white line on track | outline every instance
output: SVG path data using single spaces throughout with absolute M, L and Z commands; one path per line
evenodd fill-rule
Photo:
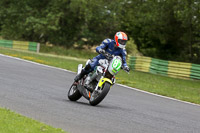
M 145 91 L 130 87 L 125 85 L 120 84 L 116 84 L 118 85 L 129 89 L 144 93 L 151 95 L 152 95 L 163 98 L 172 100 L 188 104 L 196 106 L 199 106 L 200 108 L 200 105 L 198 104 L 188 102 L 172 98 L 160 95 Z M 65 69 L 60 68 L 46 65 L 38 63 L 31 61 L 26 60 L 19 58 L 6 55 L 0 54 L 0 56 L 2 56 L 14 59 L 19 60 L 30 63 L 46 67 L 60 70 L 72 73 L 76 73 Z

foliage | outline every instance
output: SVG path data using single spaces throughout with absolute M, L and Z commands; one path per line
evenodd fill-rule
M 196 43 L 200 44 L 199 41 L 200 36 L 199 32 L 200 18 L 199 14 L 200 10 L 200 3 L 195 0 L 183 0 L 179 1 L 169 0 L 160 0 L 154 1 L 150 0 L 140 1 L 142 0 L 137 0 L 130 3 L 126 8 L 126 19 L 123 26 L 129 33 L 134 39 L 137 45 L 139 50 L 145 55 L 163 59 L 183 61 L 191 62 L 190 61 L 194 62 L 199 63 L 199 48 L 194 47 Z M 198 59 L 194 59 L 195 54 Z M 132 9 L 131 7 L 136 7 Z
M 132 38 L 129 38 L 129 39 L 126 45 L 126 50 L 128 55 L 135 56 L 141 55 L 141 53 L 137 50 L 137 46 Z
M 80 45 L 95 45 L 100 43 L 104 38 L 112 38 L 117 31 L 125 31 L 134 41 L 137 46 L 137 49 L 144 55 L 162 59 L 200 63 L 200 4 L 199 0 L 118 0 L 99 0 L 97 1 L 91 0 L 25 0 L 1 0 L 0 3 L 1 6 L 0 11 L 0 33 L 2 37 L 9 39 L 36 41 L 46 43 L 46 42 L 67 47 L 71 47 L 75 43 Z

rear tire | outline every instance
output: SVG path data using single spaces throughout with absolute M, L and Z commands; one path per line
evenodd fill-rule
M 72 85 L 69 90 L 68 92 L 68 96 L 69 100 L 74 101 L 76 101 L 81 98 L 82 95 L 80 93 L 77 87 L 77 85 L 73 84 Z
M 110 83 L 106 82 L 105 81 L 103 88 L 102 87 L 102 91 L 96 98 L 94 94 L 95 93 L 95 89 L 93 92 L 89 101 L 89 103 L 93 106 L 95 106 L 101 102 L 105 97 L 108 93 L 110 89 L 111 85 Z

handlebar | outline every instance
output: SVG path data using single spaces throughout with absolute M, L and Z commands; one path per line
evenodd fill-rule
M 114 55 L 111 54 L 105 51 L 104 53 L 100 53 L 106 57 L 107 60 L 108 58 L 108 61 L 111 61 L 114 56 Z M 121 68 L 126 72 L 129 74 L 129 71 L 125 70 L 123 66 Z

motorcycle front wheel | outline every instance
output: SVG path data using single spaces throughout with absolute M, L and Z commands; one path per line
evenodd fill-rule
M 92 106 L 95 106 L 101 102 L 105 97 L 108 93 L 110 89 L 111 85 L 110 83 L 106 82 L 105 82 L 102 88 L 101 93 L 97 93 L 99 92 L 94 90 L 92 94 L 91 95 L 89 102 Z
M 72 85 L 69 90 L 68 92 L 68 96 L 69 100 L 74 101 L 76 101 L 81 98 L 82 95 L 80 93 L 78 89 L 76 84 L 72 84 Z

